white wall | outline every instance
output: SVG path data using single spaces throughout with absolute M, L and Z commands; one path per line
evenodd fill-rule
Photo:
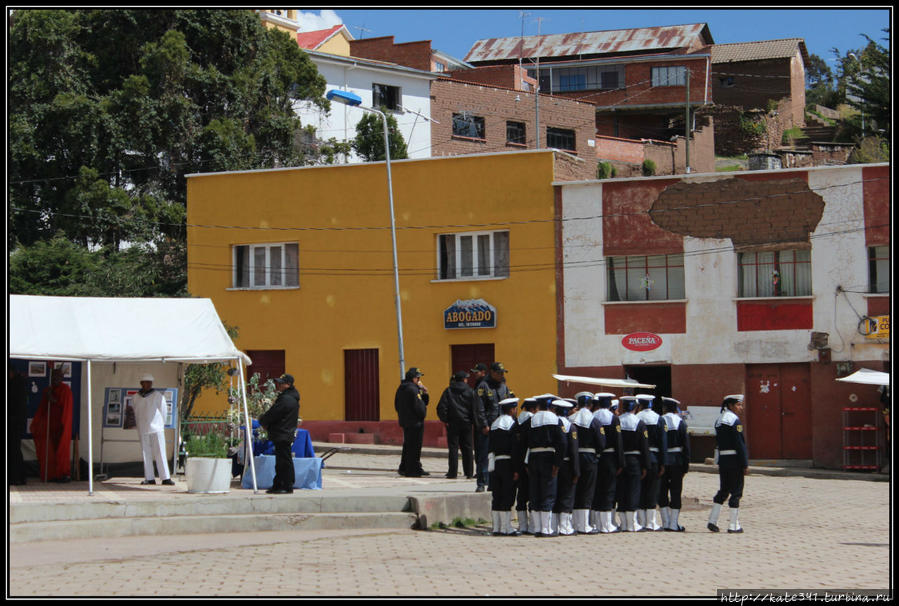
M 423 115 L 408 112 L 392 112 L 407 145 L 408 157 L 412 159 L 429 158 L 431 154 L 431 134 L 430 111 L 430 79 L 424 77 L 373 69 L 360 64 L 350 65 L 329 61 L 310 55 L 311 59 L 327 82 L 327 90 L 339 89 L 355 93 L 362 98 L 362 105 L 372 107 L 372 84 L 376 83 L 400 87 L 403 106 Z M 330 114 L 326 114 L 307 101 L 295 105 L 295 110 L 304 125 L 316 126 L 318 138 L 325 141 L 333 137 L 343 141 L 354 138 L 356 125 L 365 114 L 364 110 L 332 102 Z M 348 160 L 353 163 L 362 160 L 353 153 Z
M 865 338 L 855 330 L 859 319 L 853 309 L 864 315 L 868 309 L 864 295 L 851 293 L 836 295 L 836 287 L 863 292 L 868 288 L 867 250 L 865 242 L 861 167 L 837 167 L 809 170 L 809 187 L 825 199 L 824 214 L 811 238 L 812 252 L 813 329 L 737 332 L 737 258 L 730 239 L 684 238 L 685 283 L 687 296 L 686 334 L 661 334 L 663 346 L 650 352 L 632 352 L 621 346 L 620 335 L 604 335 L 604 304 L 606 297 L 606 277 L 602 254 L 602 181 L 562 185 L 565 364 L 570 367 L 605 366 L 659 362 L 678 364 L 805 362 L 817 360 L 817 352 L 807 349 L 812 331 L 828 333 L 833 361 L 864 359 Z M 586 220 L 575 220 L 579 217 L 598 217 Z

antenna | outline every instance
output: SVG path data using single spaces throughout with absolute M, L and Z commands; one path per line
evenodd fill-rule
M 351 28 L 359 30 L 361 38 L 364 38 L 364 34 L 361 33 L 363 32 L 371 33 L 374 31 L 371 29 L 369 29 L 363 26 L 358 26 L 350 25 Z

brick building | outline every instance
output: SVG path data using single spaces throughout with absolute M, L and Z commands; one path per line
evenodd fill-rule
M 420 70 L 436 72 L 444 72 L 471 66 L 460 60 L 432 48 L 430 40 L 395 44 L 393 35 L 381 37 L 361 39 L 350 42 L 350 55 L 370 59 L 390 62 Z
M 543 94 L 537 100 L 534 94 L 514 89 L 467 82 L 443 76 L 431 83 L 431 115 L 435 122 L 431 128 L 433 157 L 530 149 L 540 148 L 555 148 L 577 157 L 571 164 L 577 179 L 591 179 L 596 177 L 596 166 L 593 109 L 592 104 Z M 462 78 L 469 72 L 455 72 Z M 539 131 L 536 123 L 539 111 Z
M 834 381 L 860 367 L 888 371 L 890 366 L 889 340 L 860 333 L 860 314 L 871 318 L 890 314 L 889 254 L 890 168 L 888 164 L 650 178 L 556 185 L 561 268 L 558 278 L 559 373 L 578 376 L 627 377 L 657 385 L 656 394 L 673 396 L 688 406 L 719 406 L 724 394 L 745 393 L 747 400 L 745 426 L 751 459 L 811 459 L 816 467 L 842 466 L 842 408 L 850 406 L 880 406 L 877 389 Z M 625 338 L 636 333 L 651 335 L 652 348 L 633 348 Z

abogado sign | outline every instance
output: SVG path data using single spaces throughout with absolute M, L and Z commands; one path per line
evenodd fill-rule
M 654 333 L 642 332 L 627 334 L 622 339 L 622 345 L 627 349 L 634 351 L 648 351 L 656 349 L 662 345 L 662 338 Z
M 496 310 L 492 305 L 481 299 L 458 300 L 444 311 L 444 329 L 487 328 L 496 328 Z

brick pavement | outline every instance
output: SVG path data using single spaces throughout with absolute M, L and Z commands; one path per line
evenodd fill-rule
M 9 545 L 9 596 L 304 596 L 308 597 L 465 596 L 567 596 L 577 575 L 564 566 L 554 566 L 552 574 L 533 574 L 534 562 L 573 562 L 596 580 L 592 590 L 582 590 L 585 596 L 713 596 L 717 588 L 874 589 L 889 587 L 890 543 L 889 483 L 751 475 L 747 479 L 741 514 L 745 535 L 713 534 L 704 529 L 711 497 L 717 488 L 717 475 L 691 472 L 686 478 L 685 497 L 700 504 L 685 508 L 680 519 L 687 533 L 634 533 L 537 539 L 532 537 L 491 537 L 481 527 L 440 531 L 364 531 L 257 533 L 76 540 Z M 392 481 L 443 482 L 465 486 L 465 482 L 391 477 Z M 387 475 L 358 476 L 373 477 L 387 484 Z M 726 523 L 728 512 L 725 506 L 721 519 Z

